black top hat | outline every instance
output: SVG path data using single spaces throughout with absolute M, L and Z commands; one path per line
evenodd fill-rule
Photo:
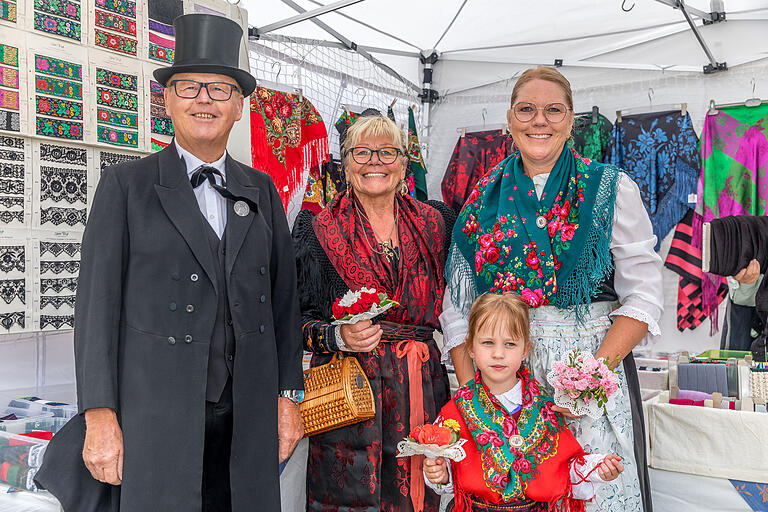
M 236 22 L 220 16 L 205 14 L 190 14 L 177 17 L 173 22 L 176 36 L 175 56 L 173 66 L 156 69 L 153 76 L 165 87 L 172 74 L 181 73 L 212 73 L 225 75 L 234 78 L 243 90 L 244 97 L 250 95 L 256 87 L 256 79 L 248 72 L 239 68 L 239 51 L 243 33 L 241 28 Z

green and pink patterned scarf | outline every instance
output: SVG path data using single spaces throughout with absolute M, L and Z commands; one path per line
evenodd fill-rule
M 537 474 L 537 466 L 554 455 L 558 448 L 558 433 L 566 427 L 563 418 L 552 410 L 553 400 L 538 384 L 525 366 L 521 366 L 518 375 L 522 383 L 522 405 L 517 421 L 488 389 L 478 371 L 474 379 L 459 389 L 454 396 L 454 400 L 480 452 L 484 480 L 491 489 L 503 497 L 504 502 L 525 498 L 527 485 Z
M 533 182 L 523 169 L 523 163 L 519 152 L 510 155 L 481 179 L 471 193 L 454 226 L 453 237 L 455 247 L 472 266 L 475 293 L 515 291 L 532 307 L 552 305 L 562 308 L 588 304 L 613 269 L 609 250 L 615 198 L 619 172 L 617 168 L 584 159 L 566 146 L 553 168 L 539 200 Z M 448 270 L 449 274 L 467 269 L 458 265 Z

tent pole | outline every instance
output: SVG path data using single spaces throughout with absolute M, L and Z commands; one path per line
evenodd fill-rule
M 416 92 L 422 91 L 417 85 L 402 76 L 394 70 L 374 57 L 366 51 L 360 48 L 353 42 L 335 30 L 325 23 L 315 18 L 310 18 L 310 20 L 321 28 L 344 44 L 349 49 L 357 52 L 387 73 L 401 81 L 402 83 Z M 291 7 L 299 13 L 304 13 L 307 11 L 292 0 L 282 0 L 282 2 Z
M 331 4 L 299 14 L 277 22 L 261 27 L 257 28 L 258 34 L 264 34 L 316 17 L 363 1 L 365 0 L 340 0 Z

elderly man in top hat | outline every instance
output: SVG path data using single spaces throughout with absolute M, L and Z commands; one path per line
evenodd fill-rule
M 242 117 L 244 98 L 255 89 L 255 78 L 237 67 L 242 30 L 235 22 L 218 16 L 191 14 L 175 19 L 176 49 L 174 66 L 153 72 L 165 88 L 165 105 L 175 127 L 175 141 L 158 154 L 106 169 L 98 185 L 84 236 L 76 308 L 75 348 L 78 401 L 87 426 L 81 457 L 94 480 L 121 486 L 111 508 L 131 512 L 166 511 L 280 511 L 278 462 L 288 457 L 303 433 L 298 407 L 303 387 L 294 255 L 286 215 L 271 177 L 229 158 L 225 148 L 234 122 Z M 71 495 L 61 502 L 78 511 L 88 508 Z

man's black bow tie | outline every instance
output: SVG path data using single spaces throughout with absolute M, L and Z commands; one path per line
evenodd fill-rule
M 226 187 L 226 182 L 219 170 L 211 166 L 200 165 L 193 173 L 189 181 L 194 189 L 208 181 L 212 188 L 216 190 L 222 197 L 236 202 L 241 201 L 245 202 L 254 212 L 258 212 L 258 205 L 248 198 L 237 196 L 228 191 Z M 223 186 L 216 183 L 216 174 L 221 178 Z

